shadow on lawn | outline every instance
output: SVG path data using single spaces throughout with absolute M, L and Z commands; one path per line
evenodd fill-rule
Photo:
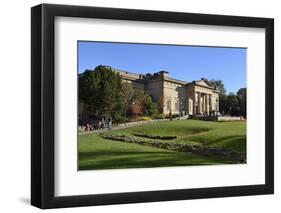
M 221 164 L 228 163 L 232 163 L 225 160 L 203 157 L 188 153 L 164 152 L 132 152 L 126 151 L 122 152 L 108 151 L 99 151 L 97 152 L 83 152 L 79 153 L 79 170 L 100 169 L 109 169 L 132 168 L 143 168 L 160 167 L 179 166 L 202 165 Z
M 128 156 L 143 155 L 147 155 L 151 156 L 156 155 L 169 155 L 172 153 L 166 152 L 160 152 L 162 151 L 157 152 L 145 151 L 147 152 L 141 151 L 109 151 L 103 150 L 105 151 L 99 151 L 81 152 L 79 154 L 79 160 L 84 160 L 96 158 L 103 157 L 111 157 L 115 156 L 116 157 L 120 157 L 125 155 Z
M 227 148 L 233 150 L 234 148 L 234 151 L 237 150 L 241 151 L 246 152 L 246 136 L 244 135 L 239 135 L 235 136 L 230 136 L 215 138 L 199 137 L 201 136 L 193 137 L 189 137 L 188 139 L 192 141 L 198 142 L 209 146 L 216 147 L 222 147 Z
M 214 141 L 209 144 L 211 146 L 222 147 L 226 149 L 241 152 L 245 152 L 246 154 L 246 136 L 244 135 L 242 136 L 230 136 L 222 138 L 219 139 Z

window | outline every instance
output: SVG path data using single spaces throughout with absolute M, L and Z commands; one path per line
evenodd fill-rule
M 179 100 L 176 100 L 175 103 L 175 110 L 178 111 L 179 111 Z
M 167 110 L 169 110 L 170 112 L 171 108 L 171 99 L 168 99 L 167 102 Z

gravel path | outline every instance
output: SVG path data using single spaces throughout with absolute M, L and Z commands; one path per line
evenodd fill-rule
M 137 126 L 144 125 L 156 122 L 166 121 L 169 119 L 160 119 L 162 120 L 158 119 L 160 120 L 143 121 L 137 122 L 133 122 L 125 124 L 118 126 L 112 128 L 112 130 L 108 130 L 108 128 L 100 129 L 101 130 L 88 131 L 78 132 L 78 135 L 82 135 L 95 134 L 99 133 L 106 132 L 114 130 L 125 129 L 131 127 Z

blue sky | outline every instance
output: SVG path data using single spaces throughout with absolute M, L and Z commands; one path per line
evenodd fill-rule
M 246 55 L 247 49 L 243 48 L 229 48 L 211 47 L 189 46 L 166 45 L 144 44 L 113 43 L 109 42 L 94 42 L 78 41 L 78 68 L 79 73 L 83 72 L 87 69 L 93 69 L 98 65 L 107 65 L 118 69 L 141 74 L 157 72 L 161 70 L 165 70 L 169 72 L 171 77 L 189 82 L 203 78 L 212 79 L 218 79 L 223 81 L 227 92 L 232 92 L 236 93 L 239 89 L 246 86 Z

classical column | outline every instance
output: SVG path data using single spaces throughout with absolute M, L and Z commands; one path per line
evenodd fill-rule
M 198 92 L 198 114 L 201 114 L 202 113 L 202 109 L 201 98 L 201 94 L 202 93 Z
M 196 115 L 196 93 L 194 90 L 194 94 L 193 97 L 194 95 L 193 100 L 193 110 L 192 114 L 195 115 Z
M 206 94 L 204 94 L 204 113 L 205 115 L 207 110 L 206 107 Z
M 202 114 L 206 113 L 205 112 L 205 94 L 201 94 L 202 98 Z
M 207 105 L 208 107 L 208 96 L 209 95 L 205 94 L 205 114 L 208 114 Z
M 205 116 L 206 110 L 206 94 L 203 94 L 203 113 Z
M 206 112 L 208 116 L 209 114 L 209 94 L 206 94 Z
M 211 109 L 212 110 L 213 110 L 212 107 L 212 97 L 210 93 L 209 95 L 209 113 Z

